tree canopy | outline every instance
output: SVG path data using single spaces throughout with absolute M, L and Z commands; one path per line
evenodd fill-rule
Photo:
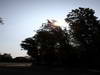
M 95 42 L 94 40 L 97 40 L 97 37 L 95 36 L 100 36 L 98 34 L 100 31 L 100 27 L 99 20 L 97 20 L 97 17 L 93 14 L 95 13 L 94 10 L 87 8 L 81 8 L 73 10 L 66 16 L 68 17 L 65 19 L 67 23 L 68 22 L 70 26 L 70 35 L 74 36 L 72 37 L 76 39 L 75 40 L 79 41 L 80 45 L 81 45 L 81 44 L 85 46 L 86 45 L 87 46 Z
M 63 57 L 65 56 L 67 52 L 66 48 L 67 49 L 68 42 L 67 33 L 66 35 L 66 30 L 62 30 L 62 28 L 58 26 L 54 26 L 53 23 L 48 20 L 48 21 L 47 23 L 43 23 L 42 27 L 38 30 L 37 31 L 35 35 L 33 37 L 25 39 L 26 40 L 22 41 L 21 46 L 23 49 L 28 50 L 28 54 L 33 57 L 37 59 L 37 56 L 39 60 L 40 57 L 49 62 L 51 61 L 55 61 L 55 59 L 65 58 Z
M 74 62 L 75 64 L 75 61 L 72 61 L 77 59 L 79 60 L 81 59 L 83 64 L 84 60 L 86 63 L 88 60 L 89 64 L 91 62 L 97 61 L 100 57 L 100 38 L 100 20 L 95 16 L 95 12 L 94 10 L 89 8 L 85 8 L 79 7 L 80 8 L 70 11 L 65 20 L 69 25 L 69 30 L 63 29 L 59 26 L 55 26 L 54 24 L 55 20 L 50 21 L 49 19 L 47 22 L 48 23 L 43 23 L 41 28 L 40 29 L 36 31 L 36 33 L 33 37 L 27 38 L 23 41 L 22 40 L 21 46 L 23 49 L 28 51 L 28 55 L 32 56 L 37 62 L 46 61 L 44 62 L 51 63 L 57 61 L 63 62 L 68 61 L 66 62 L 70 61 L 71 63 Z
M 80 47 L 80 51 L 83 51 L 81 50 L 85 51 L 85 54 L 88 58 L 89 56 L 89 59 L 96 56 L 100 48 L 100 38 L 99 40 L 100 36 L 100 19 L 99 21 L 95 15 L 94 16 L 95 11 L 93 9 L 87 8 L 81 8 L 80 6 L 80 8 L 73 10 L 70 12 L 69 13 L 67 16 L 68 17 L 64 20 L 69 23 L 70 28 L 69 31 L 70 41 L 74 43 L 75 44 Z

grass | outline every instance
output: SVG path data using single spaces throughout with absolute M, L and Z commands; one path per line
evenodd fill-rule
M 30 67 L 32 63 L 0 63 L 0 67 Z
M 92 70 L 88 70 L 88 66 L 87 68 L 77 67 L 71 67 L 59 66 L 49 67 L 51 66 L 37 65 L 33 65 L 33 67 L 31 67 L 31 63 L 0 63 L 0 75 L 4 75 L 11 74 L 9 75 L 13 74 L 17 74 L 18 75 L 18 74 L 31 75 L 56 75 L 54 74 L 59 75 L 92 75 L 90 74 L 95 75 L 95 73 L 99 72 L 98 73 L 100 72 L 98 71 Z

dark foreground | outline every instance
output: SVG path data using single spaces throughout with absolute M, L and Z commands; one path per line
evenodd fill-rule
M 0 66 L 0 75 L 17 75 L 15 74 L 20 75 L 95 75 L 96 73 L 100 73 L 100 71 L 98 70 L 92 69 L 88 69 L 88 67 L 72 67 L 58 66 L 51 66 L 37 65 L 38 66 L 35 65 L 32 67 L 31 68 L 29 64 L 24 64 L 24 65 L 23 67 L 20 63 L 19 67 L 17 63 L 16 65 L 10 66 Z

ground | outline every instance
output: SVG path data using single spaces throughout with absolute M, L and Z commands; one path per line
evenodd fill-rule
M 53 67 L 55 66 L 51 67 L 45 66 L 41 65 L 43 66 L 39 65 L 33 65 L 32 69 L 30 66 L 31 66 L 31 63 L 0 63 L 0 75 L 9 75 L 7 74 L 12 75 L 18 74 L 16 75 L 20 74 L 18 75 L 95 75 L 96 73 L 100 73 L 100 71 L 98 70 L 92 69 L 88 69 L 88 67 L 83 68 L 81 67 L 65 67 L 63 66 L 64 67 L 60 66 Z

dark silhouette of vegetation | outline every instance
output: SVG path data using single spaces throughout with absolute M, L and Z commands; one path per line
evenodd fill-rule
M 22 40 L 21 46 L 23 49 L 28 51 L 27 53 L 34 59 L 33 64 L 34 62 L 39 63 L 52 64 L 56 63 L 65 64 L 85 64 L 90 65 L 90 64 L 94 65 L 98 64 L 99 66 L 100 50 L 99 52 L 100 46 L 100 19 L 99 21 L 95 15 L 94 16 L 95 11 L 93 9 L 87 8 L 81 8 L 80 6 L 80 8 L 73 10 L 68 14 L 66 19 L 65 20 L 69 25 L 69 30 L 63 29 L 59 26 L 54 26 L 52 21 L 47 20 L 49 21 L 47 23 L 43 23 L 42 27 L 38 30 L 37 31 L 35 35 L 33 37 L 27 38 L 23 41 Z
M 92 9 L 86 8 L 81 8 L 73 10 L 66 16 L 68 17 L 64 20 L 69 23 L 70 29 L 69 31 L 70 41 L 74 44 L 80 49 L 80 53 L 82 62 L 85 62 L 89 64 L 93 63 L 97 63 L 99 60 L 100 56 L 99 52 L 100 54 L 99 48 L 100 50 L 100 25 L 99 21 L 100 22 L 94 14 L 96 12 Z
M 6 53 L 5 52 L 2 56 L 0 53 L 0 62 L 12 62 L 13 59 L 11 55 Z
M 0 54 L 0 62 L 10 63 L 8 62 L 12 63 L 10 62 L 14 63 L 12 62 L 17 63 L 19 62 L 20 63 L 24 63 L 28 62 L 26 63 L 32 62 L 32 58 L 28 56 L 22 57 L 18 57 L 12 58 L 11 54 L 5 53 L 4 54 Z
M 28 50 L 28 55 L 32 56 L 35 60 L 37 64 L 38 63 L 43 63 L 50 64 L 57 63 L 61 64 L 62 63 L 67 61 L 65 60 L 69 58 L 68 57 L 70 54 L 72 50 L 72 47 L 69 45 L 68 40 L 68 34 L 66 32 L 68 31 L 65 29 L 63 30 L 62 28 L 58 26 L 54 26 L 53 23 L 48 20 L 48 22 L 42 25 L 42 27 L 38 30 L 37 31 L 37 32 L 33 37 L 27 38 L 23 41 L 22 40 L 21 46 L 23 49 Z
M 17 57 L 13 59 L 13 62 L 22 63 L 24 63 L 29 62 L 27 63 L 32 62 L 32 58 L 30 57 Z
M 3 21 L 3 20 L 0 16 L 0 24 L 4 24 Z

